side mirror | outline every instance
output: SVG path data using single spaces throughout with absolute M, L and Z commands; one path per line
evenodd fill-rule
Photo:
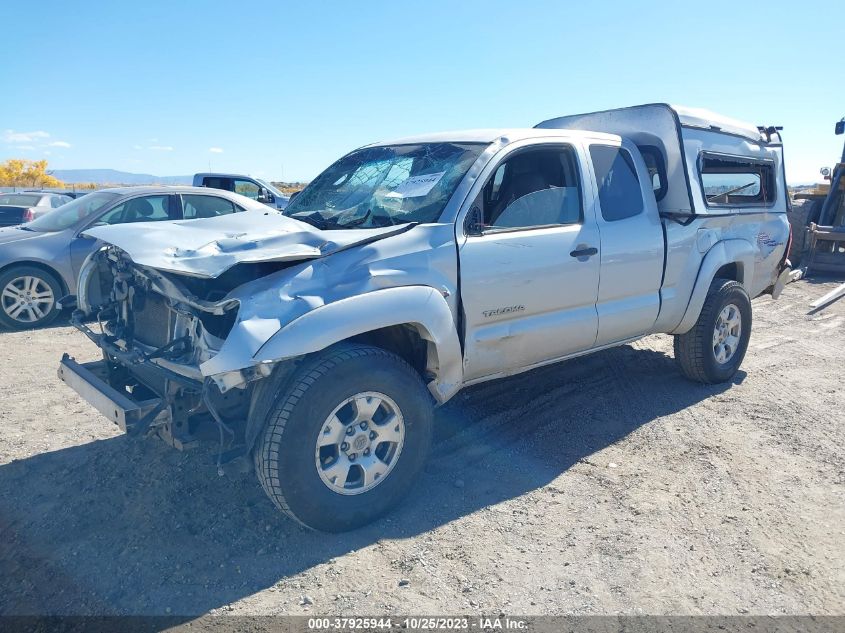
M 470 210 L 466 218 L 465 225 L 465 231 L 467 235 L 478 236 L 482 235 L 483 231 L 483 217 L 481 209 L 477 206 L 473 206 Z
M 275 199 L 273 195 L 265 189 L 260 189 L 257 199 L 258 202 L 266 204 L 270 204 L 275 202 Z
M 842 135 L 845 131 L 845 119 L 838 121 L 835 125 L 835 134 L 838 135 Z

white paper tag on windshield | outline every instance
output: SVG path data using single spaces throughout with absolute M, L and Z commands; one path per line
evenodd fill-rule
M 391 193 L 387 194 L 387 197 L 404 198 L 420 197 L 426 196 L 439 181 L 446 172 L 435 173 L 410 177 L 398 185 Z

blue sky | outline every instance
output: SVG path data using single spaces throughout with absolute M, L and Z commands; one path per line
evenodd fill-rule
M 821 165 L 832 165 L 841 153 L 843 137 L 833 136 L 833 123 L 845 114 L 845 71 L 831 64 L 839 58 L 845 27 L 831 4 L 811 2 L 561 2 L 521 1 L 331 2 L 52 2 L 6 3 L 0 11 L 3 23 L 0 114 L 0 158 L 47 158 L 53 168 L 109 168 L 160 175 L 180 175 L 208 169 L 237 171 L 271 179 L 309 180 L 341 154 L 369 142 L 418 133 L 461 128 L 530 126 L 552 116 L 655 101 L 703 107 L 749 122 L 784 125 L 789 182 L 815 181 Z

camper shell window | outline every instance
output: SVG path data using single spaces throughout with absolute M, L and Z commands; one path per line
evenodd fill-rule
M 710 207 L 726 207 L 771 206 L 776 199 L 776 183 L 774 162 L 769 160 L 761 160 L 744 157 L 702 153 L 699 158 L 699 175 L 706 205 Z

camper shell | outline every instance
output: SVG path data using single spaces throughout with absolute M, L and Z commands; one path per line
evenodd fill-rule
M 659 212 L 665 216 L 720 215 L 764 210 L 785 213 L 788 209 L 782 140 L 778 126 L 756 126 L 702 109 L 655 103 L 603 111 L 557 117 L 538 123 L 537 128 L 585 130 L 615 134 L 633 141 L 640 150 L 655 180 L 655 194 Z M 762 193 L 759 200 L 743 200 L 742 204 L 708 201 L 702 174 L 714 175 L 723 174 L 727 183 L 729 174 L 748 173 L 748 169 L 759 174 Z

